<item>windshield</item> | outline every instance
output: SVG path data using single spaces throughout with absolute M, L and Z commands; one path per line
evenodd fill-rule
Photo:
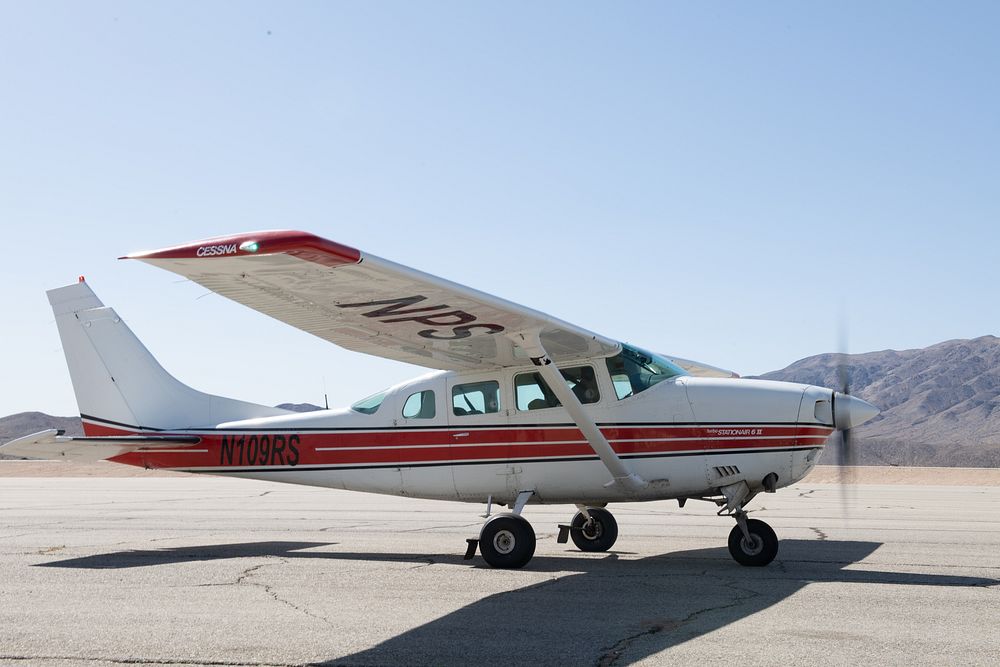
M 623 344 L 619 354 L 606 360 L 618 399 L 622 399 L 639 393 L 667 379 L 686 374 L 684 370 L 663 357 L 644 350 Z
M 375 413 L 379 408 L 386 396 L 388 390 L 384 390 L 380 392 L 365 398 L 352 405 L 351 409 L 357 412 L 370 415 Z

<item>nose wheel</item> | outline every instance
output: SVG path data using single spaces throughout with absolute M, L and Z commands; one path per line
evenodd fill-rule
M 758 567 L 767 565 L 775 559 L 778 549 L 778 540 L 773 530 L 767 523 L 759 520 L 747 519 L 745 512 L 739 512 L 736 516 L 737 524 L 730 533 L 728 540 L 728 546 L 731 556 L 741 565 Z

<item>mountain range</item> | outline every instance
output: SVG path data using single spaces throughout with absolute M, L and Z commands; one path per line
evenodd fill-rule
M 1000 337 L 984 336 L 969 340 L 950 340 L 926 348 L 898 351 L 890 350 L 845 356 L 850 392 L 880 408 L 882 414 L 853 431 L 855 460 L 857 464 L 879 465 L 1000 467 Z M 761 375 L 762 379 L 800 382 L 839 389 L 841 354 L 822 354 L 797 361 L 784 369 Z M 832 462 L 832 450 L 827 450 L 823 462 Z
M 839 389 L 841 365 L 846 368 L 851 393 L 879 407 L 883 412 L 870 422 L 853 431 L 853 464 L 874 465 L 1000 467 L 1000 337 L 983 336 L 969 340 L 951 340 L 925 348 L 899 351 L 889 350 L 851 355 L 823 354 L 800 360 L 783 369 L 758 376 L 763 379 L 799 382 Z M 0 418 L 0 442 L 48 428 L 61 428 L 69 435 L 82 434 L 79 417 L 54 417 L 38 412 L 27 412 Z M 321 409 L 311 404 L 283 404 L 278 407 L 299 411 Z M 831 446 L 824 453 L 823 464 L 836 462 L 836 446 Z

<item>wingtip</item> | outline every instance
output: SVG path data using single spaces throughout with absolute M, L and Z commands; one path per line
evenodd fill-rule
M 363 256 L 359 250 L 306 232 L 295 230 L 264 230 L 210 238 L 156 250 L 130 253 L 118 259 L 158 260 L 187 259 L 212 260 L 240 257 L 281 253 L 294 255 L 302 259 L 333 267 L 345 264 L 358 264 Z

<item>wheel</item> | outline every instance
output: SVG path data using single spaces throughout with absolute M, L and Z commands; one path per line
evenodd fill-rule
M 733 558 L 743 566 L 764 566 L 770 563 L 776 556 L 778 549 L 778 540 L 773 530 L 768 524 L 759 520 L 747 520 L 747 527 L 750 534 L 751 540 L 747 541 L 739 525 L 735 525 L 729 536 L 728 543 L 729 550 Z
M 574 517 L 571 523 L 572 529 L 570 533 L 572 540 L 580 550 L 590 552 L 600 552 L 609 550 L 615 544 L 618 534 L 617 522 L 609 511 L 599 508 L 587 508 L 592 520 L 588 521 L 582 512 L 578 512 Z
M 529 562 L 535 552 L 536 538 L 533 529 L 527 520 L 519 516 L 511 514 L 499 514 L 488 520 L 480 532 L 479 547 L 484 560 L 491 566 L 496 568 L 513 569 L 521 568 Z

